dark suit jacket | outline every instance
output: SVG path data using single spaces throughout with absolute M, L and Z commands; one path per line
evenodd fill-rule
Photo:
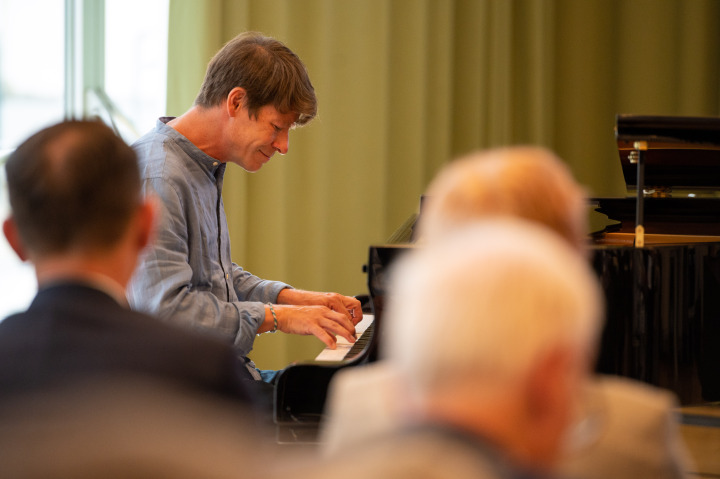
M 184 387 L 236 397 L 246 400 L 251 399 L 242 380 L 251 378 L 245 367 L 241 366 L 230 345 L 214 338 L 174 327 L 149 316 L 123 307 L 105 293 L 84 285 L 65 283 L 41 289 L 27 311 L 9 317 L 0 323 L 0 396 L 6 397 L 13 393 L 25 393 L 65 384 L 72 381 L 91 379 L 112 380 L 113 377 L 138 376 L 160 379 Z

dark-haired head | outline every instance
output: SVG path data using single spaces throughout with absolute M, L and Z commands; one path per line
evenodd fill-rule
M 141 203 L 139 170 L 134 151 L 108 127 L 99 121 L 80 121 L 74 120 L 60 123 L 41 130 L 22 143 L 8 159 L 6 170 L 12 216 L 26 252 L 38 255 L 50 255 L 77 250 L 100 251 L 113 247 L 123 234 L 133 214 Z
M 317 100 L 305 66 L 295 53 L 278 40 L 253 32 L 247 32 L 237 36 L 227 43 L 210 61 L 201 89 L 195 101 L 196 106 L 207 108 L 218 106 L 227 99 L 228 93 L 238 86 L 246 90 L 245 105 L 250 115 L 256 116 L 259 108 L 272 104 L 281 114 L 294 113 L 298 115 L 297 125 L 305 124 L 315 117 L 317 110 Z

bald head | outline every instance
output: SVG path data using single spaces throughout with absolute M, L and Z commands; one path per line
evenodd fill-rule
M 587 227 L 584 191 L 575 181 L 566 165 L 549 150 L 537 147 L 508 147 L 477 152 L 451 162 L 438 174 L 428 188 L 419 227 L 421 238 L 431 240 L 471 221 L 491 217 L 519 217 L 544 225 L 559 234 L 578 250 L 585 251 Z

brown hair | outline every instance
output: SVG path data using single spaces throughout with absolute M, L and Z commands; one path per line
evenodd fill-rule
M 310 121 L 317 114 L 317 102 L 314 90 L 305 67 L 297 55 L 279 41 L 254 32 L 246 32 L 237 36 L 227 43 L 210 61 L 199 93 L 195 101 L 195 105 L 206 108 L 217 106 L 223 102 L 234 87 L 241 87 L 247 92 L 245 105 L 251 115 L 256 117 L 259 108 L 272 104 L 281 114 L 296 113 L 300 116 L 295 124 L 302 125 Z
M 109 128 L 99 121 L 66 121 L 41 130 L 22 143 L 8 159 L 6 170 L 11 209 L 22 241 L 27 249 L 38 254 L 56 254 L 79 248 L 105 249 L 113 246 L 125 230 L 133 212 L 137 209 L 141 202 L 139 169 L 134 151 Z

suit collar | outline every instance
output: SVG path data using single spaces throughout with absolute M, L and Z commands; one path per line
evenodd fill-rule
M 38 292 L 38 296 L 45 293 L 57 292 L 59 290 L 73 288 L 71 289 L 79 288 L 93 290 L 101 293 L 111 299 L 120 306 L 124 308 L 130 308 L 124 292 L 120 286 L 103 276 L 98 275 L 95 277 L 58 279 L 46 282 L 39 285 Z

